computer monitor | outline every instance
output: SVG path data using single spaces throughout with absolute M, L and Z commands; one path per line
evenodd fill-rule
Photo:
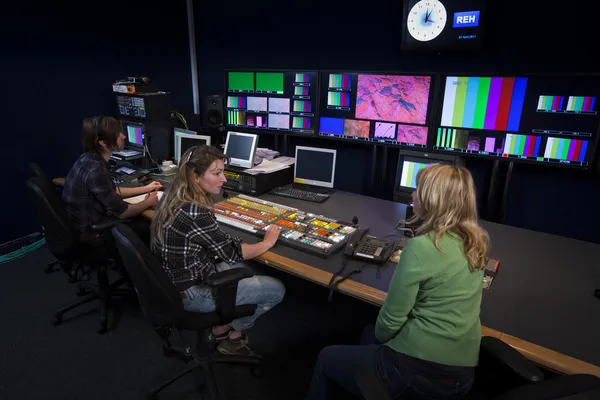
M 127 139 L 126 147 L 138 150 L 143 150 L 145 146 L 145 124 L 131 121 L 121 121 L 122 130 Z
M 196 131 L 187 130 L 179 128 L 174 128 L 174 163 L 179 164 L 182 155 L 191 147 L 204 144 L 210 146 L 211 144 L 211 137 L 209 136 L 197 135 Z
M 301 134 L 314 135 L 316 131 L 316 122 L 318 107 L 318 75 L 316 71 L 296 70 L 225 70 L 225 91 L 227 95 L 226 106 L 226 125 L 232 127 L 242 127 L 246 130 L 257 131 L 275 131 L 281 133 L 287 132 Z
M 364 141 L 413 148 L 427 148 L 428 128 L 432 114 L 430 106 L 435 76 L 426 74 L 382 73 L 323 71 L 320 75 L 320 82 L 319 135 L 356 141 Z
M 412 202 L 411 197 L 412 193 L 416 188 L 416 178 L 419 171 L 432 164 L 463 165 L 462 161 L 459 157 L 450 155 L 402 150 L 399 153 L 393 197 L 395 201 L 407 204 Z
M 333 188 L 334 184 L 336 160 L 336 155 L 337 151 L 332 149 L 318 148 L 302 146 L 296 146 L 295 155 L 294 183 L 297 183 L 322 187 Z
M 520 76 L 469 75 L 455 76 L 442 76 L 437 104 L 438 113 L 434 122 L 434 133 L 431 141 L 433 150 L 512 161 L 564 166 L 588 169 L 593 167 L 594 153 L 597 146 L 600 121 L 596 100 L 600 95 L 600 75 L 544 75 L 529 74 Z
M 230 158 L 230 165 L 245 168 L 252 168 L 254 165 L 254 161 L 258 140 L 258 135 L 247 133 L 228 131 L 225 146 L 225 152 Z

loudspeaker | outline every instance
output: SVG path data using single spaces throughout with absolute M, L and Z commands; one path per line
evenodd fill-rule
M 212 95 L 206 97 L 204 104 L 204 128 L 216 128 L 220 127 L 224 125 L 224 114 L 223 97 L 219 95 Z

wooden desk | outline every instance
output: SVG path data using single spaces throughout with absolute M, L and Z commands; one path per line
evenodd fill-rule
M 600 377 L 600 367 L 518 338 L 502 332 L 484 326 L 481 334 L 499 338 L 520 352 L 535 363 L 557 372 L 567 374 L 586 373 Z M 321 285 L 327 287 L 332 276 L 330 272 L 280 254 L 275 251 L 268 251 L 255 259 L 268 266 L 275 268 Z M 380 307 L 385 301 L 387 294 L 384 290 L 378 289 L 351 279 L 347 279 L 336 288 L 341 292 Z M 141 215 L 150 221 L 154 214 L 154 210 L 147 210 Z M 64 179 L 60 178 L 54 180 L 55 184 L 64 185 Z M 266 199 L 282 203 L 282 198 L 271 198 Z M 239 234 L 244 238 L 248 238 L 247 234 Z M 547 318 L 551 318 L 549 313 Z

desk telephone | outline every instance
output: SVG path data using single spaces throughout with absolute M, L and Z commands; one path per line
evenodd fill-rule
M 395 246 L 393 242 L 379 239 L 373 236 L 365 234 L 370 230 L 367 228 L 361 228 L 356 231 L 344 250 L 344 254 L 347 256 L 359 259 L 366 260 L 377 263 L 385 263 L 390 257 L 394 250 Z

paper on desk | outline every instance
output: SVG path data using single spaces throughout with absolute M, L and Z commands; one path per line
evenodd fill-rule
M 145 199 L 147 194 L 142 194 L 140 195 L 128 198 L 125 198 L 124 201 L 131 204 L 136 204 L 144 200 Z M 163 191 L 159 191 L 157 192 L 158 196 L 159 200 L 160 200 L 163 194 Z
M 285 169 L 290 167 L 284 164 L 278 163 L 272 162 L 274 161 L 269 161 L 265 159 L 259 165 L 249 169 L 244 170 L 244 172 L 253 175 L 265 173 L 271 173 L 280 170 Z
M 293 157 L 283 156 L 272 159 L 272 162 L 285 165 L 293 165 L 295 162 L 295 158 Z

